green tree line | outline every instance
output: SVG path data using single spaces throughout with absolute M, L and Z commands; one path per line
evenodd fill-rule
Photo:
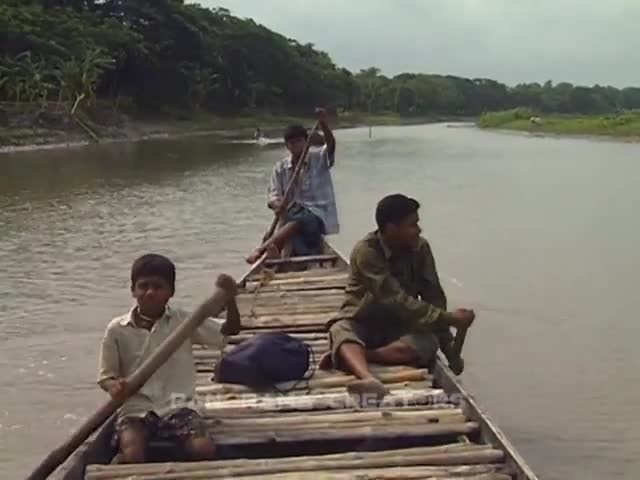
M 389 78 L 374 67 L 354 73 L 335 64 L 327 53 L 274 32 L 252 20 L 235 17 L 225 8 L 209 9 L 177 0 L 3 0 L 0 10 L 0 100 L 19 103 L 57 101 L 90 104 L 98 99 L 116 102 L 130 102 L 143 111 L 207 111 L 221 114 L 260 110 L 276 114 L 307 111 L 318 104 L 341 110 L 376 113 L 393 112 L 406 116 L 435 114 L 472 115 L 522 106 L 543 112 L 566 113 L 601 113 L 640 108 L 640 88 L 632 87 L 622 89 L 606 86 L 583 87 L 565 83 L 528 83 L 510 87 L 491 79 L 405 73 Z

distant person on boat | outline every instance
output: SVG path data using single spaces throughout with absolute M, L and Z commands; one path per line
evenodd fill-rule
M 322 148 L 308 151 L 307 162 L 296 189 L 288 203 L 284 199 L 285 192 L 297 164 L 300 160 L 308 138 L 307 130 L 301 125 L 291 125 L 285 130 L 284 140 L 290 155 L 277 163 L 273 169 L 268 192 L 268 207 L 278 215 L 283 215 L 282 227 L 277 230 L 275 234 L 246 258 L 247 263 L 255 263 L 265 252 L 270 251 L 270 256 L 278 256 L 286 244 L 291 241 L 292 255 L 301 256 L 317 254 L 322 248 L 324 235 L 339 233 L 339 225 L 331 171 L 335 163 L 336 142 L 328 123 L 328 115 L 324 109 L 316 109 L 317 118 L 324 137 Z
M 356 244 L 350 257 L 350 274 L 343 303 L 337 316 L 329 322 L 331 352 L 323 357 L 320 363 L 321 368 L 337 367 L 348 371 L 359 378 L 347 387 L 351 394 L 372 395 L 380 399 L 387 393 L 385 386 L 369 370 L 369 362 L 386 365 L 402 365 L 428 367 L 433 363 L 439 346 L 454 341 L 449 327 L 468 328 L 476 317 L 472 309 L 458 309 L 452 312 L 447 311 L 446 297 L 440 283 L 429 243 L 422 237 L 418 214 L 419 202 L 400 194 L 384 197 L 377 205 L 375 216 L 378 228 Z
M 325 141 L 323 135 L 316 131 L 315 131 L 310 134 L 311 138 L 311 146 L 320 148 L 324 146 L 325 145 Z
M 263 136 L 261 129 L 258 127 L 257 127 L 254 134 L 254 138 L 256 141 L 260 140 Z
M 239 333 L 240 319 L 235 299 L 236 283 L 230 276 L 219 275 L 216 286 L 226 290 L 228 297 L 226 321 L 208 318 L 195 332 L 166 362 L 136 394 L 128 398 L 118 413 L 114 443 L 119 444 L 121 463 L 142 463 L 147 461 L 147 446 L 150 440 L 159 439 L 172 441 L 192 460 L 213 459 L 216 445 L 209 436 L 206 424 L 194 402 L 195 382 L 195 369 L 191 343 L 221 347 L 225 336 Z M 112 320 L 106 330 L 101 346 L 98 384 L 114 399 L 124 398 L 126 379 L 188 316 L 186 312 L 170 307 L 168 303 L 175 291 L 175 266 L 167 257 L 154 254 L 147 254 L 137 259 L 131 268 L 131 290 L 137 304 L 127 313 Z

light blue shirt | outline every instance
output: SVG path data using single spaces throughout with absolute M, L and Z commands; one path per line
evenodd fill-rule
M 333 184 L 330 170 L 335 162 L 335 156 L 328 153 L 328 148 L 325 146 L 318 150 L 311 150 L 308 155 L 307 164 L 298 181 L 298 185 L 294 186 L 294 192 L 289 201 L 298 203 L 309 210 L 323 221 L 326 234 L 337 234 L 339 230 L 339 224 Z M 268 195 L 270 201 L 282 199 L 294 171 L 291 155 L 276 164 L 272 172 Z

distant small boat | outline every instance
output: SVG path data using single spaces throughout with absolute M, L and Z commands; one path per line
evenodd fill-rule
M 255 139 L 239 139 L 229 140 L 229 143 L 242 144 L 265 146 L 279 144 L 283 144 L 281 139 L 262 137 Z
M 259 145 L 266 145 L 277 144 L 282 143 L 280 139 L 269 138 L 262 136 L 258 138 L 253 142 Z

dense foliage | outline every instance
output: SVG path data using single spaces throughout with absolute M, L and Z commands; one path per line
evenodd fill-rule
M 446 114 L 469 115 L 521 106 L 544 112 L 600 113 L 640 107 L 640 88 L 584 87 L 564 83 L 526 84 L 509 87 L 493 80 L 407 73 L 388 78 L 372 67 L 354 74 L 336 66 L 326 53 L 273 32 L 249 19 L 236 18 L 224 9 L 208 9 L 178 0 L 3 0 L 0 10 L 0 100 L 16 102 L 57 101 L 92 103 L 97 98 L 134 104 L 143 111 L 179 110 L 192 112 L 200 109 L 218 113 L 231 113 L 256 109 L 277 113 L 306 111 L 316 105 L 375 113 L 394 112 L 404 115 Z

